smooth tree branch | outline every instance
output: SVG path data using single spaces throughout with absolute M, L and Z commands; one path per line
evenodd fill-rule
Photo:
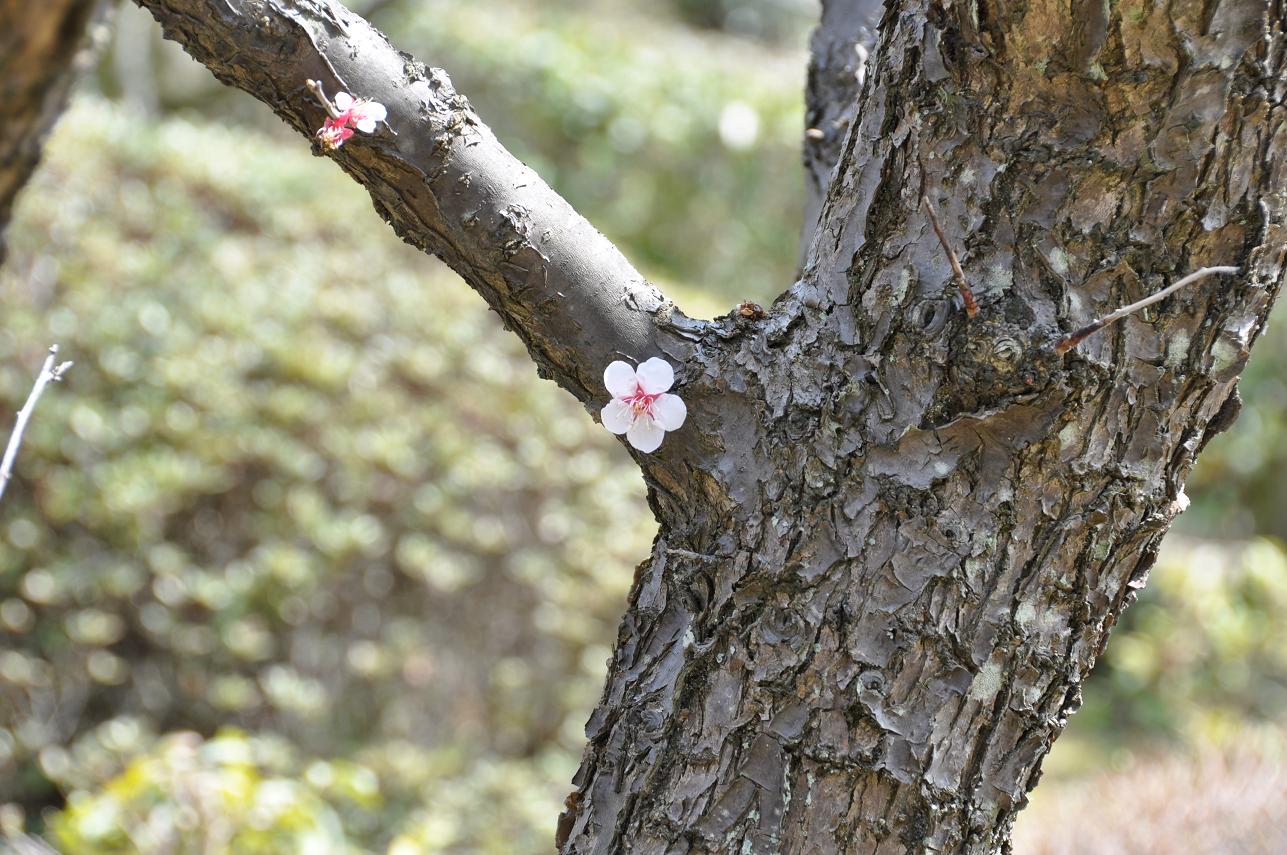
M 353 140 L 333 153 L 336 162 L 369 192 L 376 210 L 404 240 L 443 259 L 472 286 L 522 339 L 541 370 L 589 406 L 606 400 L 601 378 L 606 364 L 622 356 L 637 361 L 684 346 L 668 330 L 676 308 L 632 267 L 616 247 L 499 142 L 440 69 L 428 68 L 399 50 L 363 18 L 331 0 L 135 0 L 160 22 L 166 34 L 222 80 L 255 96 L 310 139 L 328 116 L 306 81 L 385 104 L 388 121 L 374 134 Z
M 37 402 L 49 384 L 59 382 L 74 363 L 70 361 L 57 363 L 58 345 L 51 346 L 42 368 L 24 405 L 18 414 L 16 423 L 5 450 L 3 458 L 0 462 L 0 499 L 3 499 L 4 493 L 12 474 L 13 467 L 20 444 Z

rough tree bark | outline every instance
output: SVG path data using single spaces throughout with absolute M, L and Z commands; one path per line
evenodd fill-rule
M 84 43 L 88 24 L 102 5 L 101 0 L 43 0 L 38 5 L 26 0 L 0 0 L 0 100 L 4 105 L 4 132 L 0 136 L 0 264 L 6 255 L 3 234 L 10 219 L 15 198 L 38 164 L 45 137 L 61 113 L 77 71 L 76 59 Z
M 702 349 L 686 365 L 689 382 L 709 400 L 699 425 L 718 424 L 719 446 L 705 460 L 727 500 L 694 507 L 653 488 L 663 529 L 635 587 L 562 831 L 564 852 L 992 852 L 1006 849 L 1009 830 L 1117 617 L 1143 583 L 1163 533 L 1184 504 L 1182 482 L 1205 438 L 1226 424 L 1235 382 L 1283 279 L 1286 144 L 1283 3 L 1250 2 L 951 4 L 905 0 L 888 6 L 856 123 L 845 143 L 803 276 L 758 328 Z M 1239 264 L 1244 275 L 1191 290 L 1055 359 L 1049 343 L 1063 333 L 1204 263 Z M 954 304 L 949 268 L 918 207 L 924 193 L 940 208 L 982 306 L 972 322 Z
M 640 566 L 558 839 L 562 852 L 1003 852 L 1010 828 L 1115 621 L 1143 583 L 1168 524 L 1184 505 L 1182 483 L 1204 441 L 1230 421 L 1235 382 L 1284 277 L 1287 159 L 1284 0 L 1178 0 L 1120 5 L 1042 0 L 1007 5 L 890 0 L 854 119 L 836 160 L 802 276 L 762 319 L 687 320 L 551 191 L 505 152 L 439 70 L 425 69 L 344 8 L 325 0 L 137 0 L 220 79 L 254 94 L 307 135 L 323 118 L 303 84 L 310 76 L 389 105 L 388 126 L 335 154 L 401 236 L 451 263 L 525 341 L 541 368 L 593 410 L 607 400 L 597 378 L 611 356 L 664 356 L 675 365 L 691 419 L 653 455 L 639 457 L 660 528 L 651 557 Z M 1237 264 L 1240 276 L 1204 282 L 1058 356 L 1050 345 L 1064 333 L 1199 266 Z M 949 266 L 918 206 L 923 193 L 937 205 L 981 305 L 973 320 L 957 307 Z M 812 108 L 838 117 L 851 107 L 823 96 Z

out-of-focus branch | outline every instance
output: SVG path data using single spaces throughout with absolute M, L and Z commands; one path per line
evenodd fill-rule
M 810 38 L 810 59 L 806 89 L 806 125 L 803 148 L 806 194 L 800 253 L 802 260 L 810 245 L 835 166 L 839 159 L 855 114 L 864 80 L 867 60 L 875 45 L 877 29 L 883 9 L 883 0 L 822 0 L 822 19 Z
M 403 239 L 443 259 L 480 293 L 524 342 L 540 369 L 587 404 L 603 398 L 601 374 L 608 363 L 623 354 L 639 360 L 659 353 L 659 323 L 676 309 L 628 263 L 619 251 L 531 170 L 511 156 L 439 69 L 428 68 L 397 49 L 363 18 L 331 0 L 135 0 L 161 23 L 165 32 L 220 79 L 257 97 L 303 134 L 312 137 L 327 116 L 305 84 L 315 78 L 331 93 L 343 91 L 384 104 L 389 114 L 376 133 L 355 138 L 333 153 L 338 164 L 368 190 L 377 211 Z
M 383 12 L 387 9 L 397 6 L 402 0 L 373 0 L 361 10 L 361 14 L 369 20 Z
M 5 851 L 10 852 L 14 855 L 60 855 L 57 851 L 40 839 L 21 833 L 14 835 L 4 838 Z
M 0 0 L 0 79 L 3 83 L 4 101 L 4 132 L 0 134 L 0 263 L 4 258 L 3 232 L 10 218 L 15 198 L 37 167 L 45 138 L 64 108 L 78 69 L 77 58 L 85 41 L 89 23 L 103 4 L 98 0 L 43 0 L 35 4 L 28 0 Z
M 59 382 L 74 363 L 70 361 L 57 363 L 58 345 L 52 345 L 46 359 L 25 404 L 19 412 L 16 423 L 5 450 L 3 458 L 0 462 L 0 498 L 1 500 L 12 474 L 12 470 L 22 438 L 37 403 L 47 386 L 51 383 Z

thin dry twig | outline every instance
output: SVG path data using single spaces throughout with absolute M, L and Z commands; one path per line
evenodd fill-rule
M 3 499 L 4 492 L 11 477 L 13 466 L 22 437 L 39 398 L 50 383 L 59 382 L 74 363 L 70 361 L 55 364 L 59 346 L 55 344 L 50 348 L 46 359 L 25 404 L 18 414 L 16 423 L 6 448 L 0 467 L 0 499 Z
M 943 249 L 948 257 L 950 264 L 956 278 L 960 295 L 964 304 L 967 317 L 972 318 L 978 314 L 978 305 L 974 295 L 968 284 L 958 258 L 948 241 L 940 225 L 934 208 L 927 196 L 923 196 L 922 201 L 934 231 Z
M 324 91 L 323 84 L 319 81 L 310 79 L 305 82 L 306 86 L 325 110 L 330 118 L 335 119 L 339 118 L 340 114 L 327 96 Z
M 1212 275 L 1223 274 L 1237 274 L 1240 268 L 1229 266 L 1215 266 L 1202 268 L 1180 279 L 1163 289 L 1136 302 L 1120 308 L 1109 314 L 1061 338 L 1054 346 L 1055 354 L 1063 355 L 1091 335 L 1109 325 L 1137 311 L 1160 301 L 1181 288 Z

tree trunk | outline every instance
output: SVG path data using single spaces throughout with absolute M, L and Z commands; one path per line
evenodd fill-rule
M 1165 530 L 1186 503 L 1182 484 L 1202 443 L 1231 420 L 1236 380 L 1283 279 L 1287 146 L 1282 2 L 940 4 L 903 0 L 886 13 L 856 126 L 844 148 L 803 277 L 760 325 L 695 352 L 686 371 L 710 390 L 702 417 L 719 431 L 703 489 L 651 481 L 661 531 L 634 588 L 559 837 L 563 853 L 804 852 L 901 853 L 1006 851 L 1010 828 L 1115 621 L 1143 584 Z M 1241 265 L 1236 279 L 1209 280 L 1056 356 L 1053 340 L 1203 264 Z M 938 207 L 981 307 L 973 320 L 960 310 L 947 260 L 919 209 L 923 193 Z
M 661 531 L 635 582 L 558 841 L 563 853 L 806 852 L 993 852 L 1006 850 L 1009 830 L 1115 621 L 1144 581 L 1162 535 L 1184 504 L 1183 481 L 1203 443 L 1233 418 L 1236 380 L 1283 280 L 1287 163 L 1283 0 L 1183 0 L 1125 5 L 1047 0 L 998 5 L 889 0 L 861 96 L 843 86 L 816 88 L 811 114 L 845 116 L 843 98 L 860 98 L 845 144 L 828 149 L 836 160 L 801 277 L 764 316 L 687 320 L 554 194 L 508 155 L 439 70 L 422 68 L 348 10 L 325 0 L 137 0 L 221 79 L 256 95 L 307 136 L 324 117 L 303 84 L 311 76 L 389 105 L 387 130 L 333 153 L 400 235 L 450 262 L 524 340 L 542 369 L 595 412 L 608 398 L 596 382 L 608 358 L 663 355 L 675 365 L 690 421 L 653 455 L 638 455 Z M 1066 351 L 1053 346 L 1068 333 L 1202 265 L 1237 265 L 1239 276 L 1202 282 Z M 923 194 L 937 205 L 979 306 L 975 317 L 962 310 L 949 264 L 920 207 Z
M 88 24 L 101 4 L 98 0 L 42 0 L 38 4 L 25 0 L 0 0 L 0 92 L 4 105 L 4 133 L 0 135 L 0 264 L 5 256 L 3 233 L 10 219 L 15 198 L 38 164 L 44 139 L 63 109 L 77 70 L 76 58 L 84 43 Z

